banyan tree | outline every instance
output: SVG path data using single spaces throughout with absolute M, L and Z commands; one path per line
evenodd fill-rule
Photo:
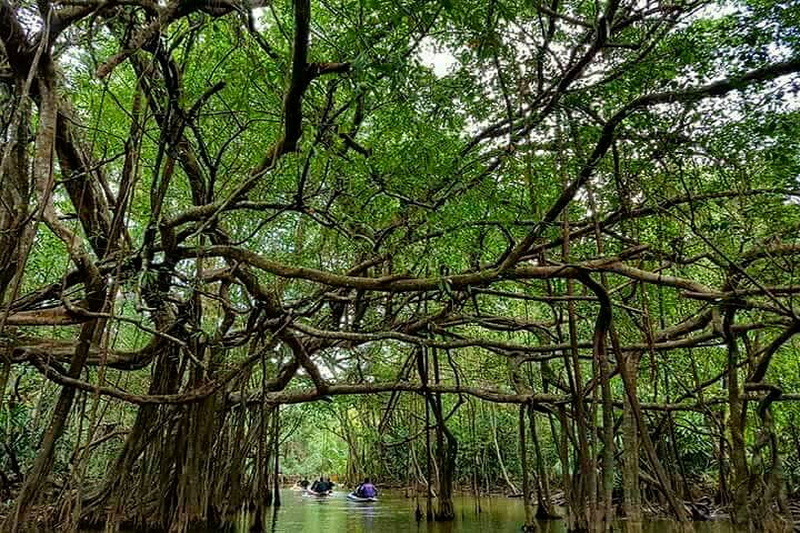
M 176 532 L 277 503 L 281 412 L 293 404 L 370 395 L 389 413 L 403 398 L 425 419 L 413 439 L 427 439 L 427 456 L 412 459 L 438 477 L 432 518 L 452 519 L 452 484 L 460 451 L 452 413 L 502 404 L 516 407 L 528 526 L 536 507 L 549 514 L 547 479 L 564 489 L 567 522 L 574 531 L 611 522 L 617 486 L 624 515 L 640 521 L 643 500 L 656 498 L 678 522 L 692 519 L 674 448 L 675 417 L 702 429 L 715 451 L 718 500 L 730 505 L 732 521 L 757 528 L 775 516 L 788 516 L 787 438 L 800 392 L 797 358 L 800 163 L 800 5 L 768 0 L 253 0 L 0 0 L 0 383 L 4 448 L 0 462 L 5 532 L 44 522 L 75 530 L 81 524 L 138 525 Z M 11 415 L 21 402 L 33 407 L 30 455 L 14 454 Z M 557 451 L 558 477 L 539 452 L 546 445 Z

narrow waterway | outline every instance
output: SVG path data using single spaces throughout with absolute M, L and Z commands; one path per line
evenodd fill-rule
M 298 492 L 286 490 L 282 492 L 282 506 L 271 515 L 265 518 L 264 531 L 273 532 L 333 533 L 337 532 L 358 533 L 367 532 L 390 533 L 418 532 L 443 533 L 459 532 L 468 533 L 519 533 L 524 518 L 521 500 L 500 497 L 482 498 L 478 501 L 473 497 L 464 496 L 456 498 L 457 515 L 455 521 L 439 523 L 415 520 L 416 501 L 399 494 L 382 494 L 378 503 L 358 503 L 347 501 L 345 492 L 337 492 L 326 498 L 311 497 Z M 735 531 L 727 521 L 711 521 L 692 524 L 690 531 L 701 533 L 731 533 Z M 651 521 L 642 526 L 641 533 L 674 533 L 687 531 L 668 521 Z M 540 533 L 565 533 L 566 529 L 562 521 L 539 522 Z M 242 533 L 247 532 L 253 520 L 248 516 L 241 516 L 237 530 Z M 419 504 L 423 514 L 425 510 L 425 500 L 420 500 Z M 625 531 L 624 524 L 620 523 L 614 531 Z

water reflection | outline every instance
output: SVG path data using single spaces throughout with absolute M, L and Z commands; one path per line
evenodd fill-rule
M 398 495 L 382 495 L 378 503 L 358 503 L 347 500 L 343 491 L 326 498 L 310 497 L 297 492 L 285 491 L 282 496 L 283 505 L 265 517 L 263 531 L 281 532 L 328 533 L 338 532 L 355 533 L 373 532 L 386 533 L 394 532 L 403 533 L 476 533 L 480 532 L 501 533 L 519 533 L 524 518 L 522 501 L 504 498 L 482 498 L 479 503 L 472 497 L 462 497 L 455 500 L 457 515 L 453 522 L 418 522 L 414 519 L 417 501 Z M 614 525 L 613 531 L 620 533 L 733 533 L 734 529 L 726 522 L 711 522 L 690 524 L 686 530 L 669 521 L 649 521 L 640 526 L 623 522 Z M 563 521 L 538 522 L 539 533 L 567 533 Z M 238 533 L 246 533 L 251 529 L 253 517 L 243 514 L 237 524 Z M 421 500 L 417 503 L 424 512 L 425 502 Z

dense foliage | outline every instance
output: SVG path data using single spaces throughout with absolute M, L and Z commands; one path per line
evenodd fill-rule
M 523 493 L 530 526 L 535 495 L 540 515 L 551 513 L 551 494 L 562 489 L 571 528 L 608 523 L 616 505 L 636 523 L 644 500 L 659 501 L 677 520 L 689 520 L 697 508 L 683 505 L 707 492 L 732 509 L 732 520 L 758 528 L 788 510 L 789 495 L 800 487 L 799 368 L 796 353 L 800 196 L 800 4 L 767 0 L 565 0 L 561 1 L 209 0 L 0 0 L 0 338 L 4 356 L 0 373 L 0 496 L 7 502 L 4 532 L 43 520 L 71 530 L 84 523 L 137 524 L 173 531 L 222 520 L 237 509 L 275 504 L 278 473 L 336 473 L 351 481 L 366 473 L 438 496 L 435 518 L 451 519 L 453 483 L 479 492 L 495 488 Z

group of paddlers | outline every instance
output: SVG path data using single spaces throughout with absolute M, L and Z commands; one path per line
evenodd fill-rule
M 327 494 L 333 491 L 334 484 L 328 477 L 321 476 L 312 483 L 305 477 L 297 483 L 299 487 L 309 492 L 317 494 Z M 352 494 L 361 498 L 373 498 L 377 497 L 378 493 L 377 489 L 368 476 L 363 482 L 359 484 Z
M 310 492 L 321 494 L 326 494 L 332 492 L 335 485 L 330 479 L 331 478 L 321 476 L 311 484 L 307 478 L 303 478 L 298 484 L 301 488 Z

